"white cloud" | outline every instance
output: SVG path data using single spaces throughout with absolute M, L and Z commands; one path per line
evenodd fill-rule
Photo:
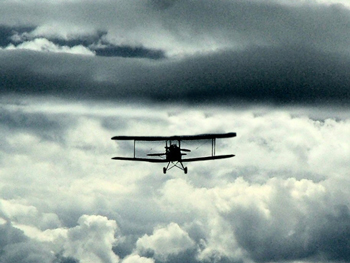
M 304 261 L 309 257 L 324 253 L 334 259 L 344 251 L 329 253 L 332 244 L 320 239 L 321 235 L 346 241 L 335 229 L 341 229 L 346 232 L 346 225 L 349 220 L 346 213 L 349 202 L 349 143 L 347 139 L 350 129 L 348 118 L 338 119 L 333 118 L 321 119 L 322 113 L 309 110 L 318 120 L 310 119 L 307 111 L 266 108 L 232 110 L 227 108 L 187 108 L 169 107 L 165 110 L 150 106 L 137 106 L 78 104 L 65 101 L 45 102 L 27 100 L 25 104 L 2 104 L 1 131 L 4 135 L 1 150 L 0 186 L 1 190 L 0 215 L 1 226 L 11 223 L 11 231 L 21 230 L 24 239 L 48 251 L 85 262 L 92 260 L 99 262 L 147 262 L 184 257 L 203 261 L 207 260 L 258 261 L 274 258 Z M 120 134 L 193 134 L 213 131 L 218 132 L 237 131 L 237 138 L 217 141 L 218 151 L 237 154 L 233 159 L 189 164 L 189 172 L 186 176 L 182 171 L 173 169 L 166 175 L 162 175 L 162 165 L 145 163 L 117 162 L 111 160 L 111 156 L 128 154 L 122 146 L 110 140 L 112 136 Z M 345 111 L 338 116 L 349 116 L 349 112 Z M 208 153 L 200 147 L 200 154 Z M 197 147 L 190 145 L 193 150 Z
M 45 213 L 39 212 L 37 208 L 32 205 L 25 205 L 15 200 L 8 200 L 0 199 L 0 215 L 5 219 L 10 221 L 14 221 L 19 224 L 26 225 L 34 226 L 40 229 L 46 230 L 45 229 L 58 227 L 62 224 L 56 214 L 52 213 Z
M 177 223 L 171 223 L 165 227 L 160 227 L 155 229 L 152 235 L 145 235 L 137 240 L 136 245 L 136 249 L 141 252 L 149 250 L 154 251 L 157 257 L 164 260 L 170 255 L 175 255 L 185 251 L 188 249 L 193 249 L 195 244 L 189 236 Z
M 68 230 L 67 235 L 67 241 L 64 247 L 65 248 L 64 252 L 65 256 L 69 256 L 77 259 L 83 263 L 91 263 L 95 262 L 108 263 L 115 263 L 119 262 L 119 258 L 113 253 L 112 248 L 116 241 L 115 236 L 114 237 L 117 226 L 115 220 L 109 220 L 105 217 L 99 216 L 92 216 L 82 215 L 78 222 L 79 225 Z
M 84 26 L 80 25 L 65 25 L 64 23 L 58 22 L 60 23 L 52 24 L 47 24 L 41 25 L 36 28 L 32 31 L 26 34 L 25 33 L 25 37 L 30 38 L 38 38 L 42 37 L 55 38 L 67 40 L 79 38 L 86 36 L 94 35 L 97 34 L 95 30 L 88 27 L 84 28 Z
M 127 257 L 123 259 L 122 263 L 153 263 L 155 262 L 154 259 L 150 258 L 142 257 L 136 254 L 128 256 Z
M 64 46 L 60 46 L 44 38 L 35 38 L 35 39 L 31 41 L 27 41 L 15 46 L 12 44 L 5 48 L 5 50 L 9 50 L 24 49 L 29 50 L 46 52 L 63 53 L 75 54 L 86 55 L 94 55 L 94 52 L 85 47 L 81 45 L 74 46 L 72 47 Z

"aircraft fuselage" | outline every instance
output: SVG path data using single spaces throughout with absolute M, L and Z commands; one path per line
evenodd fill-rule
M 169 161 L 173 162 L 174 161 L 181 161 L 182 156 L 183 154 L 181 152 L 180 147 L 175 144 L 173 144 L 166 148 L 166 160 Z

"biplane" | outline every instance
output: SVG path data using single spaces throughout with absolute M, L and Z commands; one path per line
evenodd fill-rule
M 215 155 L 216 139 L 224 138 L 228 138 L 235 137 L 237 133 L 231 132 L 230 133 L 212 134 L 189 135 L 175 136 L 117 136 L 110 138 L 113 140 L 119 140 L 121 141 L 130 140 L 134 141 L 134 153 L 133 157 L 112 157 L 113 160 L 139 161 L 155 163 L 167 163 L 167 166 L 163 167 L 163 172 L 165 175 L 167 171 L 175 167 L 176 167 L 184 171 L 186 175 L 189 169 L 183 165 L 183 163 L 190 162 L 213 160 L 219 159 L 230 158 L 234 156 L 233 154 L 219 155 Z M 181 141 L 188 141 L 191 140 L 211 140 L 211 155 L 207 156 L 191 158 L 183 158 L 183 156 L 188 155 L 183 152 L 192 152 L 189 149 L 181 148 Z M 136 157 L 136 149 L 135 151 L 137 141 L 165 141 L 165 152 L 159 153 L 150 153 L 146 156 L 153 157 L 161 157 L 159 158 L 142 158 Z

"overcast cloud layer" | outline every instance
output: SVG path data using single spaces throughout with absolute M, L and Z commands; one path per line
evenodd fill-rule
M 51 95 L 69 98 L 124 99 L 176 102 L 182 100 L 187 103 L 244 103 L 248 102 L 294 104 L 325 103 L 346 105 L 350 98 L 348 85 L 349 81 L 350 12 L 347 5 L 341 3 L 309 1 L 179 1 L 172 0 L 126 1 L 4 1 L 0 4 L 1 70 L 1 93 Z
M 101 263 L 168 263 L 309 262 L 350 262 L 350 139 L 349 85 L 350 81 L 350 4 L 344 0 L 275 0 L 250 1 L 230 0 L 201 1 L 163 0 L 130 1 L 50 0 L 8 0 L 0 2 L 0 131 L 2 138 L 0 151 L 0 262 Z M 217 154 L 236 154 L 232 159 L 188 164 L 188 175 L 175 168 L 163 176 L 161 164 L 111 161 L 112 156 L 129 156 L 133 154 L 132 144 L 112 142 L 110 138 L 116 135 L 171 135 L 231 132 L 237 132 L 237 138 L 217 141 Z M 210 142 L 184 145 L 192 150 L 191 157 L 211 154 Z M 138 144 L 137 156 L 163 151 L 164 144 Z

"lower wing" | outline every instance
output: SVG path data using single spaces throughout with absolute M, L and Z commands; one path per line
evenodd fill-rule
M 139 158 L 123 157 L 114 157 L 111 159 L 115 160 L 119 160 L 134 161 L 152 162 L 155 163 L 166 163 L 169 162 L 165 159 L 160 159 L 144 158 Z
M 221 155 L 213 156 L 203 157 L 193 158 L 183 159 L 180 161 L 184 162 L 188 162 L 203 161 L 210 160 L 221 159 L 234 157 L 236 155 L 231 154 L 229 155 Z
M 142 158 L 123 157 L 114 157 L 111 159 L 116 160 L 137 161 L 147 162 L 158 163 L 165 163 L 169 162 L 169 160 L 163 159 Z M 230 158 L 236 156 L 232 154 L 228 155 L 221 155 L 213 156 L 201 157 L 193 158 L 181 159 L 181 162 L 189 162 L 202 161 L 219 159 Z

